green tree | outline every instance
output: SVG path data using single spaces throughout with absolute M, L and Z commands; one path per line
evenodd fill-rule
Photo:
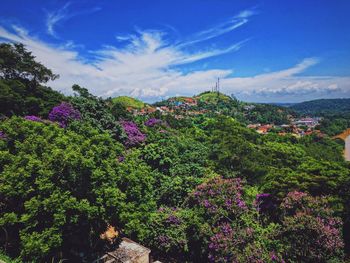
M 21 44 L 10 44 L 2 43 L 0 46 L 0 115 L 10 116 L 13 115 L 35 115 L 46 116 L 52 107 L 60 103 L 64 98 L 64 96 L 48 87 L 41 85 L 51 80 L 57 79 L 58 75 L 53 74 L 51 70 L 47 68 L 39 62 L 35 61 L 35 57 Z
M 74 108 L 78 110 L 81 114 L 84 121 L 88 123 L 96 129 L 102 132 L 107 132 L 111 134 L 116 138 L 120 138 L 124 135 L 121 127 L 118 123 L 116 119 L 113 115 L 111 111 L 111 107 L 112 103 L 110 100 L 105 100 L 99 97 L 97 97 L 89 93 L 87 89 L 83 88 L 78 85 L 73 85 L 72 89 L 77 93 L 75 97 L 70 97 L 70 101 Z
M 35 61 L 35 57 L 33 56 L 31 52 L 27 51 L 23 44 L 19 43 L 12 44 L 2 43 L 0 45 L 0 78 L 7 80 L 19 80 L 27 82 L 32 83 L 34 87 L 41 83 L 45 83 L 49 81 L 58 78 L 58 75 L 53 74 L 52 71 L 40 63 Z
M 121 145 L 115 142 L 108 134 L 100 132 L 86 125 L 85 131 L 79 134 L 69 130 L 60 128 L 56 125 L 30 121 L 14 117 L 1 123 L 0 128 L 6 135 L 6 139 L 0 140 L 0 225 L 9 235 L 2 245 L 13 256 L 19 255 L 26 261 L 46 262 L 52 259 L 75 258 L 76 261 L 89 260 L 94 252 L 94 247 L 98 242 L 98 236 L 105 228 L 108 223 L 118 226 L 120 212 L 123 206 L 125 196 L 118 187 L 117 182 L 121 179 L 117 173 L 117 157 L 121 152 Z

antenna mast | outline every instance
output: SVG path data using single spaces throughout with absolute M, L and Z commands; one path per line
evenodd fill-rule
M 217 91 L 219 94 L 220 86 L 220 80 L 218 77 L 217 86 Z

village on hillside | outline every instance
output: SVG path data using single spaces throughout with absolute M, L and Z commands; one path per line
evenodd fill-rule
M 153 105 L 146 104 L 141 108 L 136 108 L 129 105 L 126 110 L 134 116 L 145 116 L 156 113 L 156 112 L 161 115 L 170 115 L 179 120 L 192 116 L 210 114 L 223 114 L 221 109 L 213 107 L 213 104 L 222 102 L 220 100 L 212 101 L 203 100 L 200 95 L 192 97 L 174 97 Z M 321 117 L 310 116 L 299 118 L 289 114 L 285 123 L 281 124 L 277 124 L 272 122 L 252 122 L 246 125 L 248 128 L 256 130 L 260 134 L 267 134 L 271 132 L 277 133 L 278 135 L 282 136 L 290 134 L 296 137 L 301 137 L 307 135 L 316 134 L 319 136 L 324 136 L 318 128 L 322 119 Z M 255 109 L 255 104 L 246 103 L 240 107 L 244 115 L 249 114 L 249 112 Z M 219 94 L 228 100 L 234 100 L 225 95 Z M 215 94 L 215 92 L 209 92 L 206 94 Z M 278 111 L 281 112 L 280 108 Z M 211 105 L 211 107 L 207 106 Z
M 272 131 L 277 131 L 278 135 L 283 136 L 287 134 L 291 134 L 297 137 L 301 137 L 307 135 L 316 134 L 320 136 L 323 136 L 322 132 L 317 128 L 319 125 L 322 118 L 318 117 L 293 118 L 291 115 L 289 124 L 276 125 L 274 124 L 259 124 L 261 123 L 251 124 L 247 125 L 248 128 L 255 129 L 258 133 L 262 134 L 266 134 Z

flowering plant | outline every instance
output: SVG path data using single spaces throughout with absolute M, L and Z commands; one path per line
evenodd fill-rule
M 164 252 L 170 255 L 183 256 L 184 252 L 189 252 L 188 243 L 190 239 L 188 235 L 188 224 L 189 218 L 194 216 L 189 210 L 179 209 L 171 207 L 160 207 L 157 212 L 152 215 L 150 220 L 151 226 L 151 232 L 149 236 L 150 242 L 156 249 Z
M 72 105 L 66 102 L 63 102 L 59 105 L 54 107 L 49 114 L 49 120 L 53 121 L 54 122 L 58 122 L 59 124 L 62 128 L 66 127 L 71 120 L 77 120 L 81 119 L 81 115 L 79 111 L 75 109 L 74 109 Z
M 341 233 L 342 225 L 340 218 L 334 217 L 333 212 L 329 207 L 327 197 L 313 197 L 306 193 L 295 191 L 289 193 L 284 199 L 280 207 L 283 215 L 285 215 L 282 219 L 282 226 L 281 239 L 292 245 L 287 246 L 286 255 L 289 259 L 298 262 L 325 262 L 333 258 L 341 259 L 344 246 Z
M 125 141 L 125 145 L 128 147 L 136 146 L 137 145 L 145 141 L 146 137 L 146 135 L 141 132 L 138 127 L 134 122 L 130 121 L 120 121 L 121 124 L 125 133 L 126 133 L 127 137 Z
M 280 253 L 274 252 L 275 245 L 274 240 L 276 233 L 274 229 L 263 228 L 249 219 L 247 220 L 248 213 L 242 217 L 246 217 L 247 222 L 244 224 L 237 224 L 233 221 L 220 222 L 217 226 L 213 228 L 213 234 L 210 238 L 208 248 L 208 258 L 210 262 L 250 262 L 254 263 L 273 262 L 284 263 Z M 250 223 L 254 224 L 250 226 L 246 226 Z
M 0 132 L 0 139 L 6 139 L 7 136 L 6 136 L 5 132 L 1 131 Z
M 240 178 L 230 179 L 225 179 L 218 177 L 209 181 L 198 186 L 192 196 L 196 204 L 204 208 L 207 214 L 209 214 L 212 219 L 217 218 L 224 217 L 224 218 L 228 217 L 232 219 L 239 217 L 247 208 L 246 204 L 242 197 L 242 186 Z
M 154 127 L 156 125 L 161 123 L 162 121 L 159 119 L 153 118 L 152 118 L 148 119 L 148 120 L 144 122 L 144 125 L 148 127 Z
M 24 119 L 31 121 L 40 122 L 44 121 L 39 117 L 32 115 L 28 115 L 30 116 L 25 116 Z

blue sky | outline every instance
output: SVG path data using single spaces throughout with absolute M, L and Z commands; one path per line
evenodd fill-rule
M 115 1 L 103 0 L 97 1 L 3 0 L 0 9 L 0 42 L 22 42 L 44 64 L 60 75 L 60 79 L 48 84 L 68 95 L 74 82 L 86 87 L 93 93 L 102 97 L 125 95 L 137 97 L 146 101 L 153 101 L 176 95 L 193 95 L 210 89 L 220 76 L 222 92 L 234 94 L 241 100 L 263 102 L 295 102 L 319 98 L 350 97 L 350 0 L 311 0 L 299 1 L 291 0 L 279 1 L 225 0 L 131 1 Z

